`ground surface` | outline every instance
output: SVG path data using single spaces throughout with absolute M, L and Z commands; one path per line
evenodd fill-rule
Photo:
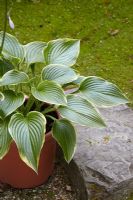
M 21 42 L 26 43 L 35 40 L 39 40 L 48 41 L 57 38 L 64 37 L 77 38 L 81 39 L 81 52 L 76 68 L 78 70 L 84 75 L 98 75 L 111 81 L 118 84 L 123 91 L 127 94 L 131 101 L 133 101 L 133 43 L 132 45 L 133 37 L 133 27 L 132 29 L 133 21 L 133 0 L 60 0 L 32 0 L 39 3 L 34 3 L 30 0 L 13 0 L 14 4 L 11 15 L 15 25 L 15 30 L 13 31 L 7 30 L 17 36 Z M 0 13 L 3 12 L 3 4 L 4 0 L 0 0 Z M 3 30 L 2 21 L 2 14 L 0 16 L 0 29 Z
M 70 183 L 68 179 L 64 170 L 60 164 L 56 164 L 56 167 L 53 176 L 49 179 L 47 183 L 39 187 L 32 189 L 26 189 L 20 190 L 14 189 L 8 186 L 9 185 L 4 185 L 0 184 L 0 200 L 76 200 L 76 195 L 70 185 Z
M 133 110 L 126 106 L 127 105 L 123 105 L 108 109 L 101 109 L 102 116 L 103 116 L 106 122 L 107 127 L 103 129 L 82 127 L 78 125 L 76 126 L 77 130 L 77 144 L 78 142 L 77 149 L 74 156 L 73 163 L 67 166 L 68 170 L 68 174 L 72 178 L 73 184 L 79 193 L 80 198 L 78 199 L 85 200 L 127 200 L 129 196 L 130 198 L 129 200 L 133 200 L 133 196 L 131 197 L 130 196 L 133 191 L 133 125 L 132 121 L 133 117 Z M 74 175 L 77 179 L 73 181 Z

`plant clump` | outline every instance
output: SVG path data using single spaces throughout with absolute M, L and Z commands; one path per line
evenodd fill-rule
M 0 160 L 9 152 L 11 142 L 15 141 L 19 152 L 20 158 L 37 173 L 38 169 L 39 158 L 42 147 L 45 143 L 45 135 L 48 118 L 53 120 L 52 129 L 52 135 L 63 150 L 65 161 L 70 162 L 74 154 L 76 147 L 76 134 L 75 129 L 72 123 L 76 123 L 84 126 L 93 127 L 104 127 L 105 123 L 100 114 L 97 108 L 114 106 L 127 103 L 128 101 L 117 86 L 99 77 L 93 76 L 84 77 L 75 71 L 73 67 L 76 63 L 80 49 L 80 41 L 76 39 L 69 39 L 69 38 L 53 40 L 48 42 L 39 41 L 31 42 L 25 45 L 20 44 L 16 37 L 6 33 L 0 59 Z M 40 67 L 40 74 L 36 73 L 37 63 L 41 63 L 43 67 Z M 60 118 L 54 117 L 52 113 L 56 111 L 59 113 Z M 68 93 L 65 91 L 69 87 L 75 88 Z M 0 34 L 0 42 L 2 42 L 3 36 L 3 31 Z M 47 105 L 42 109 L 43 104 Z

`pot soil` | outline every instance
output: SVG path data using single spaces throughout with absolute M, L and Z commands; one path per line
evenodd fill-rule
M 38 175 L 20 159 L 18 151 L 15 143 L 13 142 L 7 155 L 1 160 L 0 161 L 0 182 L 8 184 L 16 188 L 32 188 L 40 185 L 47 181 L 48 177 L 52 174 L 54 167 L 54 162 L 56 151 L 56 143 L 52 136 L 50 132 L 46 134 L 46 136 L 45 143 L 42 149 L 40 157 L 38 172 Z

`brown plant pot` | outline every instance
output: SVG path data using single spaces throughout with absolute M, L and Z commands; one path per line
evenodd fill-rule
M 12 143 L 9 151 L 5 157 L 1 160 L 0 161 L 0 182 L 11 185 L 12 187 L 19 188 L 32 188 L 40 185 L 46 182 L 48 178 L 52 173 L 53 172 L 55 156 L 56 152 L 56 143 L 52 136 L 50 132 L 46 134 L 45 142 L 41 152 L 40 158 L 38 171 L 38 175 L 20 159 L 16 145 L 14 142 Z

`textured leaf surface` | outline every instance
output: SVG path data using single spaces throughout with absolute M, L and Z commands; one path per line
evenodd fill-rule
M 51 104 L 62 105 L 66 105 L 66 98 L 64 93 L 61 87 L 56 83 L 52 81 L 51 81 L 46 80 L 42 82 L 36 87 L 38 88 L 32 87 L 32 93 L 35 98 L 41 101 L 46 102 Z
M 11 70 L 7 72 L 6 72 L 0 80 L 0 86 L 11 85 L 16 85 L 20 83 L 25 83 L 29 81 L 29 79 L 28 75 L 24 72 L 19 71 L 15 70 Z
M 2 101 L 0 101 L 0 114 L 2 118 L 7 116 L 11 114 L 13 112 L 24 103 L 24 97 L 23 93 L 17 93 L 11 90 L 5 90 L 3 93 L 4 96 L 4 100 Z
M 8 128 L 9 119 L 7 118 L 3 120 L 1 118 L 0 121 L 0 159 L 1 159 L 6 155 L 9 150 L 12 139 L 9 133 Z
M 43 69 L 42 74 L 42 79 L 45 80 L 52 80 L 58 83 L 63 85 L 64 84 L 70 83 L 71 82 L 76 79 L 77 79 L 77 76 L 73 69 L 72 69 L 69 67 L 65 65 L 56 64 L 52 64 L 47 66 Z
M 18 151 L 19 149 L 19 154 L 22 160 L 30 167 L 36 172 L 37 172 L 40 154 L 42 148 L 45 140 L 46 120 L 43 114 L 42 114 L 38 112 L 35 111 L 28 113 L 27 116 L 23 116 L 22 114 L 18 113 L 14 114 L 11 118 L 9 125 L 9 132 L 13 139 L 17 145 Z
M 74 84 L 79 85 L 80 85 L 83 80 L 85 80 L 86 77 L 82 76 L 80 76 L 75 80 L 73 82 Z
M 67 119 L 73 122 L 90 127 L 101 127 L 105 126 L 104 122 L 101 117 L 100 115 L 93 105 L 85 99 L 84 99 L 81 97 L 73 95 L 68 95 L 67 98 L 67 106 L 60 106 L 58 109 L 61 115 L 62 116 Z
M 124 104 L 128 102 L 127 98 L 125 97 L 117 86 L 103 79 L 98 77 L 93 76 L 85 79 L 81 84 L 79 90 L 81 95 L 96 105 L 100 107 L 114 106 L 115 105 Z
M 66 119 L 59 119 L 61 120 L 56 120 L 54 123 L 52 131 L 53 135 L 53 136 L 57 142 L 61 147 L 63 151 L 65 159 L 68 162 L 70 162 L 74 154 L 76 145 L 76 135 L 75 130 L 72 124 Z
M 38 62 L 44 62 L 44 55 L 43 53 L 44 49 L 47 45 L 47 43 L 39 41 L 34 41 L 36 42 L 27 43 L 29 44 L 24 45 L 25 55 L 25 62 L 29 64 L 35 63 Z
M 79 40 L 67 39 L 57 39 L 59 40 L 54 40 L 49 42 L 47 47 L 44 51 L 44 55 L 46 64 L 63 64 L 69 66 L 71 66 L 75 64 L 77 58 L 78 58 L 80 47 L 80 42 Z
M 9 56 L 16 58 L 18 58 L 22 60 L 23 60 L 24 56 L 24 51 L 23 47 L 18 41 L 15 37 L 7 33 L 6 34 L 4 44 L 2 53 L 8 57 Z M 3 34 L 3 32 L 0 32 L 0 43 L 2 42 Z

